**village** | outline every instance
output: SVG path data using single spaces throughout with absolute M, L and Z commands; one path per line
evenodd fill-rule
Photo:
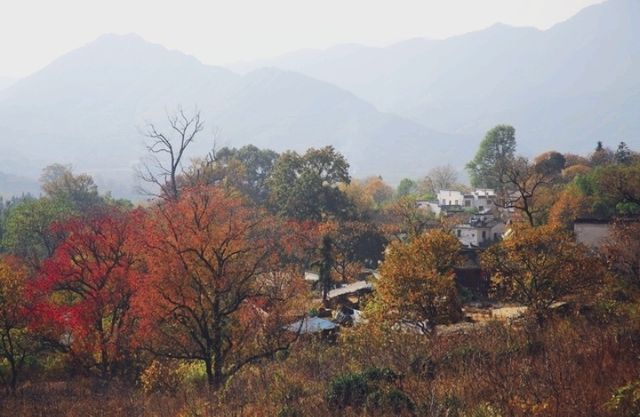
M 481 268 L 480 255 L 487 248 L 512 234 L 510 226 L 514 208 L 505 208 L 498 204 L 496 193 L 494 189 L 476 189 L 470 192 L 454 190 L 438 190 L 435 200 L 416 200 L 416 208 L 433 214 L 438 221 L 432 227 L 440 227 L 443 218 L 454 219 L 451 228 L 460 243 L 461 262 L 455 267 L 455 282 L 459 291 L 465 295 L 463 310 L 464 316 L 462 323 L 432 326 L 440 332 L 453 332 L 460 331 L 495 320 L 508 323 L 521 319 L 528 309 L 522 305 L 491 301 L 489 292 L 491 286 L 489 274 Z M 364 321 L 362 307 L 375 291 L 376 284 L 382 277 L 377 269 L 363 268 L 349 282 L 333 283 L 328 291 L 323 292 L 320 283 L 320 275 L 317 270 L 307 270 L 303 278 L 317 297 L 313 300 L 309 316 L 291 324 L 287 328 L 302 335 L 318 335 L 333 340 L 341 327 L 356 326 Z M 573 231 L 576 241 L 596 251 L 600 250 L 611 238 L 613 231 L 613 222 L 594 219 L 575 219 Z M 551 307 L 556 310 L 562 310 L 566 302 L 555 302 Z M 422 330 L 412 328 L 418 332 Z

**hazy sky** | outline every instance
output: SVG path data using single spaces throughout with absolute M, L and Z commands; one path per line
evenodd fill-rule
M 39 69 L 60 55 L 89 42 L 104 33 L 137 33 L 149 41 L 192 54 L 207 64 L 219 64 L 269 57 L 300 48 L 324 48 L 338 43 L 351 42 L 379 45 L 414 37 L 441 38 L 483 28 L 497 22 L 520 26 L 534 26 L 543 29 L 568 18 L 584 7 L 603 0 L 268 0 L 0 0 L 0 75 L 23 76 Z

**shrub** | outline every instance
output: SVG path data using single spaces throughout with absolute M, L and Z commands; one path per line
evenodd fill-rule
M 330 406 L 338 408 L 353 407 L 359 407 L 363 406 L 369 393 L 369 386 L 366 378 L 363 374 L 357 373 L 348 373 L 337 377 L 330 382 L 327 398 Z

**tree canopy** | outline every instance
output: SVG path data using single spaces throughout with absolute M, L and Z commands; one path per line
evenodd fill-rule
M 499 125 L 488 131 L 481 143 L 478 150 L 473 160 L 468 163 L 466 167 L 470 177 L 470 182 L 473 187 L 481 187 L 486 188 L 501 189 L 500 175 L 506 163 L 515 156 L 516 145 L 515 130 L 512 126 L 506 125 Z

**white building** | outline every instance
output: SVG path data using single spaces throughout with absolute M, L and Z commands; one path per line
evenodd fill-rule
M 462 192 L 453 190 L 440 190 L 437 194 L 438 203 L 441 207 L 444 206 L 462 206 L 464 203 L 464 196 Z
M 475 209 L 481 212 L 485 211 L 493 207 L 496 196 L 495 191 L 491 189 L 477 189 L 468 193 L 463 193 L 459 191 L 451 190 L 440 190 L 437 194 L 438 205 L 441 207 L 448 206 L 459 206 L 465 209 Z
M 477 189 L 470 193 L 465 193 L 464 198 L 464 202 L 463 204 L 465 208 L 472 208 L 477 210 L 481 212 L 488 210 L 494 206 L 496 195 L 494 190 L 490 189 Z
M 465 246 L 470 247 L 478 247 L 485 246 L 490 243 L 500 240 L 505 232 L 506 228 L 505 223 L 500 220 L 496 220 L 493 215 L 489 214 L 473 216 L 468 223 L 456 225 L 454 229 L 454 232 L 459 241 Z

